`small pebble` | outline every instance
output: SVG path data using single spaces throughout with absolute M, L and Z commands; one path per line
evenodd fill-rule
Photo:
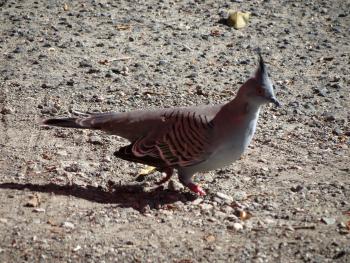
M 9 221 L 5 218 L 0 218 L 0 223 L 5 224 Z
M 5 115 L 9 114 L 13 114 L 14 112 L 14 110 L 12 108 L 8 106 L 4 106 L 1 111 L 1 113 Z
M 220 192 L 217 192 L 216 195 L 218 197 L 221 199 L 231 201 L 233 201 L 233 198 L 230 196 Z
M 196 199 L 191 203 L 194 205 L 198 205 L 203 202 L 203 199 L 202 198 L 198 198 Z
M 236 191 L 235 193 L 234 191 L 233 198 L 235 201 L 241 201 L 246 199 L 247 197 L 247 193 L 243 191 Z
M 213 208 L 213 205 L 205 203 L 203 203 L 198 206 L 203 210 L 209 210 Z
M 336 219 L 334 218 L 325 217 L 321 218 L 321 221 L 327 225 L 332 225 L 336 223 Z
M 232 214 L 228 215 L 226 218 L 228 221 L 235 222 L 239 221 L 239 219 L 236 215 Z
M 44 208 L 36 208 L 32 210 L 34 211 L 32 212 L 41 213 L 42 213 L 46 211 Z
M 295 186 L 292 186 L 291 189 L 292 192 L 298 192 L 302 190 L 303 188 L 303 186 L 299 185 Z
M 41 88 L 46 89 L 51 89 L 52 87 L 53 86 L 46 83 L 43 83 L 41 86 Z
M 13 53 L 20 53 L 24 52 L 24 49 L 21 47 L 16 47 L 14 51 L 13 49 Z
M 102 144 L 102 140 L 100 136 L 94 135 L 95 136 L 91 136 L 88 140 L 89 143 L 96 145 L 100 145 Z
M 79 246 L 78 244 L 74 249 L 73 247 L 73 252 L 76 252 L 80 250 L 81 248 L 80 244 Z
M 64 170 L 68 172 L 80 172 L 81 170 L 81 166 L 77 163 L 73 163 L 68 166 L 64 167 Z
M 332 133 L 335 135 L 339 136 L 343 134 L 342 133 L 341 129 L 337 128 L 336 128 L 334 129 L 333 129 Z
M 227 228 L 230 229 L 237 231 L 239 231 L 243 230 L 243 225 L 241 223 L 235 222 L 235 223 L 228 225 Z
M 170 180 L 168 184 L 168 189 L 172 191 L 180 191 L 184 189 L 184 186 L 182 184 L 175 180 Z
M 74 85 L 74 81 L 75 80 L 72 79 L 68 80 L 66 84 L 69 86 L 73 86 Z
M 61 225 L 62 227 L 70 229 L 74 229 L 75 227 L 73 223 L 66 221 L 67 222 L 63 222 Z
M 59 150 L 55 153 L 59 156 L 63 156 L 61 157 L 65 156 L 69 156 L 68 155 L 67 151 L 63 150 Z
M 86 60 L 81 61 L 79 63 L 79 67 L 92 67 L 92 64 Z
M 314 91 L 314 93 L 322 97 L 327 97 L 327 90 L 325 89 L 319 88 L 315 88 Z
M 326 113 L 324 116 L 324 120 L 328 122 L 331 122 L 336 120 L 336 118 L 333 114 L 329 113 Z
M 58 112 L 57 108 L 56 108 L 52 106 L 45 106 L 41 111 L 42 114 L 48 114 L 53 116 L 58 113 Z

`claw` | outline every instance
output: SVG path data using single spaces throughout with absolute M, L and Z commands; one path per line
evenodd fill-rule
M 193 183 L 191 183 L 186 186 L 193 192 L 199 195 L 199 196 L 203 196 L 207 194 L 206 193 L 200 186 Z

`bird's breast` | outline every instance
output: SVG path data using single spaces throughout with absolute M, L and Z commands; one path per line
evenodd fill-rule
M 231 164 L 240 158 L 249 145 L 252 139 L 255 132 L 256 126 L 256 119 L 251 120 L 253 121 L 247 122 L 245 126 L 231 131 L 223 135 L 224 133 L 219 134 L 214 143 L 213 142 L 212 153 L 208 157 L 206 161 L 198 165 L 198 170 L 203 171 L 207 171 L 212 170 L 226 166 Z

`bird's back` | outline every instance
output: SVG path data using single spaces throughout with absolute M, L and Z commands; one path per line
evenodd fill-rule
M 130 141 L 134 141 L 151 133 L 162 133 L 174 121 L 171 117 L 180 114 L 190 114 L 195 118 L 203 117 L 210 122 L 221 109 L 222 105 L 217 105 L 213 106 L 207 105 L 203 106 L 159 109 L 149 110 L 138 110 L 127 112 L 117 112 L 95 113 L 83 117 L 63 118 L 58 118 L 45 120 L 43 124 L 64 127 L 90 129 L 102 130 L 110 134 L 117 135 L 127 139 Z
M 123 137 L 131 141 L 134 141 L 139 138 L 147 135 L 150 133 L 160 133 L 172 123 L 172 118 L 179 114 L 184 115 L 193 114 L 194 118 L 198 118 L 201 116 L 210 122 L 215 116 L 222 106 L 218 105 L 216 106 L 203 106 L 179 108 L 147 110 L 139 110 L 122 113 L 114 113 L 98 115 L 94 117 L 95 121 L 100 123 L 101 130 L 113 134 Z

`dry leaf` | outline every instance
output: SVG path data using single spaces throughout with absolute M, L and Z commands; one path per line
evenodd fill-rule
M 164 210 L 177 210 L 178 207 L 176 205 L 172 204 L 167 204 L 162 207 Z
M 227 19 L 227 23 L 228 25 L 233 27 L 236 29 L 240 29 L 246 26 L 248 22 L 250 17 L 250 13 L 249 12 L 245 12 L 229 11 L 229 15 Z
M 131 26 L 129 25 L 123 24 L 119 24 L 121 25 L 116 25 L 116 29 L 119 30 L 127 30 L 131 28 Z
M 154 173 L 156 170 L 156 168 L 151 166 L 146 166 L 146 167 L 140 170 L 136 175 L 137 176 L 144 176 Z
M 57 223 L 52 220 L 54 219 L 50 219 L 46 222 L 52 226 L 57 226 Z
M 239 212 L 239 218 L 243 221 L 250 219 L 252 216 L 252 214 L 243 210 Z
M 190 259 L 181 259 L 177 261 L 174 262 L 177 263 L 192 263 L 194 262 Z
M 339 143 L 347 143 L 348 141 L 348 140 L 347 136 L 346 136 L 342 135 L 344 136 L 339 136 Z
M 65 11 L 69 11 L 69 7 L 68 7 L 67 3 L 64 3 L 63 10 Z
M 30 196 L 29 195 L 29 199 L 25 205 L 25 206 L 30 207 L 38 207 L 40 205 L 41 201 L 40 195 L 39 194 L 35 194 Z
M 213 36 L 218 37 L 216 36 L 221 36 L 221 32 L 217 29 L 213 29 L 212 31 L 211 29 L 210 35 Z
M 349 232 L 350 230 L 350 220 L 346 223 L 346 227 Z
M 58 234 L 62 234 L 63 232 L 63 230 L 61 228 L 57 227 L 53 227 L 49 230 L 53 233 Z
M 212 242 L 216 241 L 216 240 L 215 236 L 210 234 L 210 235 L 204 237 L 204 240 L 208 242 L 208 243 L 212 243 Z
M 58 170 L 56 169 L 58 168 L 54 165 L 50 165 L 52 166 L 47 166 L 45 167 L 46 171 L 51 172 Z
M 98 63 L 104 65 L 109 64 L 109 61 L 107 59 L 103 59 L 103 60 L 98 61 Z
M 52 158 L 52 157 L 49 153 L 45 152 L 43 153 L 42 154 L 42 158 L 46 160 L 51 160 Z

